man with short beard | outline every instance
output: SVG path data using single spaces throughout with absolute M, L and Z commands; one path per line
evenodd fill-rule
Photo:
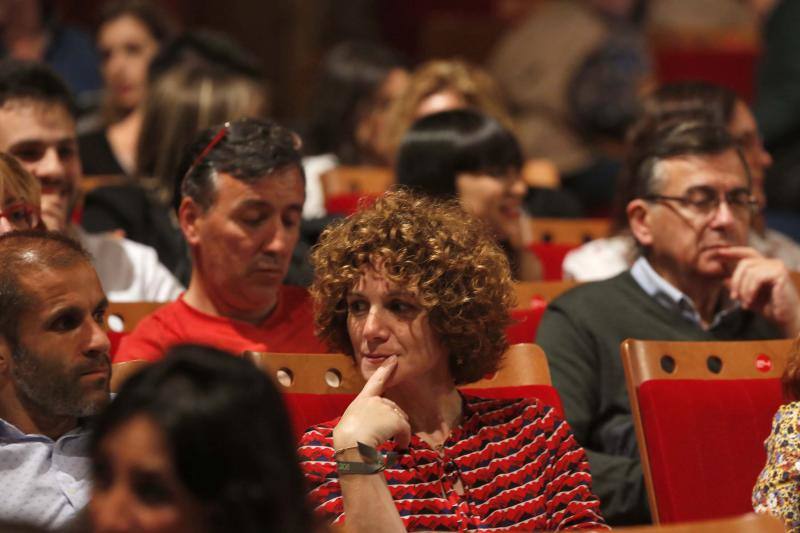
M 89 502 L 89 471 L 87 418 L 98 413 L 109 401 L 110 360 L 108 339 L 102 327 L 107 301 L 88 254 L 78 243 L 59 233 L 27 231 L 0 235 L 0 388 L 0 519 L 55 528 L 67 523 Z

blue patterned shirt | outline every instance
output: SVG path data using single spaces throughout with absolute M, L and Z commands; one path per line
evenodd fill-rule
M 31 524 L 54 529 L 62 526 L 74 518 L 88 503 L 90 496 L 90 462 L 88 450 L 89 432 L 83 424 L 68 432 L 55 441 L 43 435 L 25 434 L 13 425 L 0 418 L 0 509 L 0 519 Z

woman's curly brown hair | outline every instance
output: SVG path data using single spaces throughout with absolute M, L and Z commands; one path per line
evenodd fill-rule
M 371 207 L 363 209 L 326 229 L 310 255 L 316 276 L 310 291 L 314 299 L 318 334 L 331 348 L 353 355 L 353 349 L 347 329 L 346 295 L 359 282 L 363 266 L 381 264 L 384 275 L 397 286 L 416 291 L 421 306 L 427 310 L 430 324 L 449 357 L 450 372 L 457 384 L 470 383 L 497 369 L 507 343 L 504 330 L 510 322 L 509 311 L 514 302 L 513 286 L 507 258 L 481 223 L 463 211 L 456 202 L 429 199 L 398 188 L 385 194 Z

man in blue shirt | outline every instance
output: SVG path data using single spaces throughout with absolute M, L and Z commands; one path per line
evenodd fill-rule
M 102 327 L 107 301 L 87 253 L 74 241 L 60 234 L 26 231 L 0 235 L 0 397 L 0 485 L 3 494 L 0 500 L 0 520 L 29 523 L 50 528 L 60 527 L 71 520 L 88 502 L 90 475 L 86 420 L 106 406 L 109 401 L 110 360 L 108 339 Z

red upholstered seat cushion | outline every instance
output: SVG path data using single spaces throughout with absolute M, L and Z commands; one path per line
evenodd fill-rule
M 557 281 L 563 279 L 563 275 L 562 264 L 567 253 L 580 246 L 576 244 L 570 244 L 543 242 L 537 242 L 530 245 L 529 248 L 541 261 L 544 281 Z
M 773 414 L 783 402 L 779 379 L 748 379 L 744 380 L 652 380 L 643 383 L 637 392 L 660 519 L 664 523 L 711 519 L 752 512 L 750 500 L 753 485 L 765 462 L 764 440 L 769 436 Z
M 113 362 L 113 356 L 116 354 L 122 339 L 128 334 L 123 332 L 107 331 L 107 335 L 109 339 L 110 345 L 110 353 Z
M 295 435 L 298 439 L 310 426 L 341 416 L 355 396 L 350 394 L 311 394 L 287 393 L 283 395 L 289 412 Z M 487 398 L 536 398 L 548 405 L 554 406 L 562 417 L 563 409 L 560 398 L 554 387 L 546 385 L 531 385 L 527 386 L 508 387 L 487 389 L 462 389 L 465 393 Z
M 535 342 L 537 329 L 547 305 L 543 299 L 537 297 L 532 300 L 530 308 L 520 308 L 511 310 L 512 324 L 507 327 L 505 331 L 507 339 L 509 344 L 526 343 L 531 343 Z
M 330 214 L 349 215 L 356 212 L 361 205 L 368 206 L 372 204 L 378 196 L 377 194 L 365 193 L 355 192 L 357 193 L 345 193 L 332 196 L 325 201 L 326 212 Z
M 351 394 L 320 394 L 298 393 L 284 393 L 283 397 L 288 409 L 294 432 L 297 439 L 311 426 L 333 419 L 342 415 L 355 396 Z

